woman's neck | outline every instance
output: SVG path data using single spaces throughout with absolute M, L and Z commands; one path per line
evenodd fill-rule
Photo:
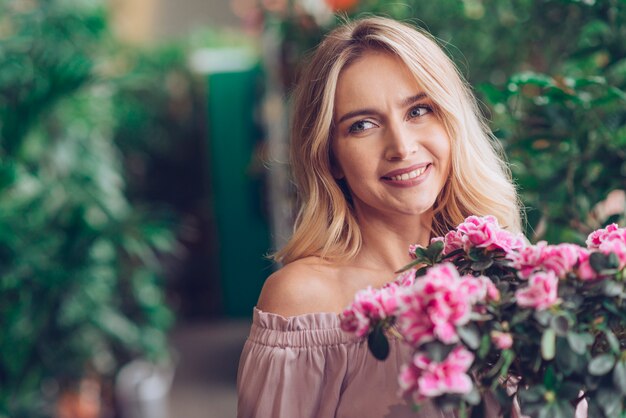
M 360 266 L 374 270 L 381 270 L 391 272 L 396 271 L 412 261 L 408 252 L 408 245 L 413 244 L 428 245 L 430 237 L 430 227 L 432 220 L 432 213 L 415 216 L 395 216 L 391 219 L 372 218 L 364 217 L 358 218 L 362 237 L 362 247 L 354 261 Z

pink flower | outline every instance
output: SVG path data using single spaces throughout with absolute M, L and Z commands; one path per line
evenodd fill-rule
M 351 305 L 341 313 L 341 327 L 344 331 L 355 334 L 359 337 L 363 337 L 368 333 L 371 326 L 378 321 L 396 315 L 399 305 L 399 291 L 403 288 L 399 283 L 391 282 L 380 289 L 376 289 L 369 287 L 356 293 L 355 298 Z
M 484 286 L 482 282 L 478 283 L 469 282 L 468 279 L 461 279 L 455 267 L 449 263 L 444 263 L 430 268 L 425 275 L 417 279 L 412 287 L 404 289 L 400 295 L 400 305 L 397 311 L 397 321 L 398 329 L 410 344 L 417 346 L 423 343 L 437 339 L 447 344 L 457 342 L 459 338 L 456 330 L 457 326 L 466 324 L 469 320 L 473 303 L 480 298 Z M 470 288 L 473 293 L 469 294 Z
M 431 238 L 430 243 L 431 244 L 432 244 L 436 242 L 444 242 L 444 237 L 442 237 L 438 236 L 440 237 L 435 237 Z
M 492 246 L 498 247 L 503 250 L 507 253 L 511 253 L 516 252 L 521 250 L 527 246 L 526 240 L 522 234 L 515 234 L 503 229 L 499 229 L 496 234 L 496 241 Z
M 495 217 L 491 216 L 480 217 L 474 216 L 469 216 L 456 229 L 463 234 L 463 248 L 467 251 L 471 248 L 477 247 L 480 248 L 486 248 L 497 242 L 497 233 L 500 228 Z
M 452 230 L 447 233 L 444 238 L 444 247 L 443 254 L 445 255 L 449 254 L 454 251 L 463 248 L 463 234 L 456 230 Z
M 620 270 L 626 266 L 626 239 L 623 239 L 620 234 L 614 234 L 611 236 L 607 237 L 607 239 L 600 244 L 598 249 L 605 254 L 613 253 L 617 256 L 619 263 L 618 269 Z
M 498 301 L 500 298 L 500 292 L 489 278 L 485 276 L 476 277 L 471 275 L 466 275 L 461 280 L 460 286 L 462 291 L 465 293 L 470 300 L 472 304 L 479 302 L 483 302 L 486 300 Z
M 533 246 L 528 246 L 515 253 L 510 254 L 513 267 L 517 269 L 520 278 L 527 279 L 532 273 L 544 270 L 553 272 L 559 277 L 563 278 L 571 271 L 577 263 L 579 258 L 579 254 L 583 249 L 577 245 L 571 244 L 547 245 L 546 241 L 542 241 Z
M 529 286 L 517 290 L 515 294 L 517 300 L 517 304 L 522 307 L 531 307 L 541 311 L 554 305 L 558 300 L 558 278 L 553 271 L 535 273 L 529 277 Z
M 391 286 L 386 286 L 376 292 L 374 297 L 376 302 L 380 308 L 382 312 L 380 318 L 386 318 L 395 315 L 397 310 L 399 306 L 399 293 L 400 286 L 392 282 Z
M 538 270 L 543 263 L 543 248 L 546 244 L 544 240 L 536 245 L 529 246 L 516 253 L 511 255 L 512 265 L 518 272 L 519 278 L 527 279 L 534 271 Z
M 613 253 L 617 256 L 618 262 L 618 269 L 622 269 L 626 267 L 626 228 L 619 228 L 617 224 L 611 224 L 605 228 L 597 230 L 589 235 L 586 242 L 588 247 L 591 251 L 581 250 L 579 256 L 578 275 L 583 280 L 592 280 L 599 277 L 598 273 L 590 266 L 589 258 L 592 252 L 599 251 L 605 254 Z
M 425 399 L 446 394 L 465 394 L 470 392 L 473 386 L 471 378 L 467 373 L 473 362 L 475 355 L 460 345 L 452 351 L 443 362 L 438 363 L 433 361 L 422 353 L 417 353 L 410 364 L 402 366 L 399 378 L 400 387 L 406 393 L 413 393 L 415 400 L 419 402 Z
M 595 249 L 599 248 L 600 244 L 607 239 L 610 234 L 619 230 L 620 229 L 617 224 L 614 223 L 609 225 L 603 229 L 599 229 L 591 233 L 587 238 L 586 243 L 589 249 Z
M 491 339 L 495 346 L 502 350 L 511 348 L 513 343 L 513 339 L 510 333 L 506 333 L 495 330 L 491 332 Z
M 370 319 L 365 316 L 358 310 L 351 308 L 347 308 L 349 309 L 344 310 L 340 317 L 341 320 L 340 325 L 343 331 L 357 335 L 359 337 L 363 337 L 368 333 L 371 323 Z
M 424 247 L 418 244 L 410 244 L 409 247 L 408 251 L 410 256 L 414 259 L 416 259 L 417 258 L 415 252 L 417 249 L 418 248 L 424 248 Z
M 457 248 L 464 248 L 466 252 L 473 248 L 487 248 L 491 250 L 500 249 L 507 253 L 516 252 L 526 247 L 527 243 L 522 234 L 514 234 L 500 227 L 497 220 L 494 216 L 489 215 L 484 217 L 472 216 L 467 217 L 457 228 L 457 230 L 447 234 L 445 240 L 444 254 Z
M 395 284 L 402 287 L 408 287 L 413 285 L 415 281 L 416 268 L 411 268 L 397 276 L 393 281 L 385 285 L 385 287 Z
M 358 336 L 361 337 L 367 334 L 372 322 L 386 317 L 385 308 L 381 305 L 378 290 L 369 287 L 356 293 L 354 301 L 341 315 L 341 328 L 347 332 L 354 333 Z
M 571 271 L 578 261 L 579 255 L 582 248 L 576 245 L 564 243 L 553 246 L 547 246 L 544 248 L 543 261 L 543 266 L 546 270 L 554 272 L 556 276 L 561 278 L 565 277 L 567 273 Z

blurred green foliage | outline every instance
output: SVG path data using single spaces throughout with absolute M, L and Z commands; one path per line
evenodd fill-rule
M 326 1 L 330 4 L 356 4 L 333 18 L 325 19 L 306 7 L 305 2 L 290 2 L 288 10 L 265 10 L 265 24 L 283 34 L 282 52 L 284 83 L 287 89 L 291 86 L 303 57 L 326 33 L 345 18 L 376 14 L 411 22 L 435 35 L 475 88 L 485 112 L 491 120 L 494 133 L 502 140 L 524 203 L 527 207 L 528 235 L 533 241 L 544 239 L 554 243 L 565 241 L 582 242 L 590 231 L 610 221 L 624 221 L 624 209 L 608 217 L 597 215 L 607 211 L 596 206 L 613 190 L 626 188 L 626 29 L 626 2 L 622 0 L 447 0 L 405 0 L 401 1 L 361 0 L 344 2 Z
M 0 330 L 0 416 L 16 418 L 54 415 L 54 398 L 84 377 L 92 374 L 110 380 L 121 365 L 133 357 L 142 356 L 158 362 L 170 358 L 165 334 L 174 319 L 163 292 L 163 255 L 174 250 L 174 217 L 129 199 L 126 188 L 123 152 L 141 147 L 130 142 L 123 151 L 115 139 L 148 137 L 153 132 L 128 132 L 130 126 L 146 126 L 153 115 L 136 114 L 136 121 L 127 120 L 133 115 L 122 104 L 133 96 L 129 80 L 137 87 L 146 85 L 144 68 L 127 65 L 106 28 L 106 14 L 101 1 L 51 0 L 34 1 L 0 0 Z M 172 61 L 182 66 L 179 54 Z M 154 67 L 153 73 L 162 72 L 164 67 Z

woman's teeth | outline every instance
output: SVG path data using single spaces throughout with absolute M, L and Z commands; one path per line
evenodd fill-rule
M 401 175 L 395 176 L 390 177 L 391 180 L 398 181 L 404 181 L 418 177 L 424 173 L 428 166 L 423 167 L 415 170 Z

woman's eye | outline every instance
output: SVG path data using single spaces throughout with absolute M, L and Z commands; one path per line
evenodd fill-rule
M 413 108 L 409 111 L 409 118 L 414 118 L 423 116 L 433 111 L 432 110 L 429 106 L 424 105 L 420 105 Z
M 368 121 L 362 120 L 363 121 L 358 121 L 351 125 L 349 129 L 350 134 L 351 133 L 357 133 L 362 132 L 375 126 L 374 123 Z

